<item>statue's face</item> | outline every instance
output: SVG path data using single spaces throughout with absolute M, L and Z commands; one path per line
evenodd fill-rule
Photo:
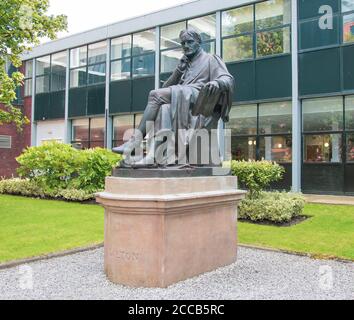
M 189 58 L 193 57 L 199 50 L 200 48 L 200 43 L 194 39 L 191 35 L 185 34 L 181 37 L 181 44 L 185 55 Z

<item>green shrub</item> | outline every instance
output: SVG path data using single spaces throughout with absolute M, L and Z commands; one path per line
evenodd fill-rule
M 92 193 L 104 188 L 105 177 L 111 174 L 112 169 L 116 166 L 121 159 L 121 157 L 108 150 L 100 148 L 85 150 L 84 151 L 78 150 L 68 145 L 57 142 L 50 142 L 38 147 L 31 147 L 26 149 L 23 154 L 16 159 L 20 166 L 17 172 L 21 178 L 27 178 L 34 182 L 45 191 L 46 194 L 52 194 L 56 195 L 59 190 L 72 189 L 81 189 L 88 193 Z
M 277 223 L 288 222 L 301 214 L 305 204 L 305 200 L 302 194 L 289 193 L 283 192 L 260 192 L 257 198 L 247 198 L 241 201 L 239 205 L 239 218 L 254 221 L 269 221 Z
M 92 200 L 95 198 L 93 193 L 87 192 L 89 191 L 74 189 L 63 189 L 65 190 L 61 190 L 57 193 L 57 197 L 60 198 L 62 198 L 69 201 L 81 201 Z
M 285 171 L 283 167 L 273 162 L 267 161 L 231 161 L 231 168 L 232 174 L 238 177 L 239 182 L 245 186 L 249 191 L 248 197 L 253 198 L 257 198 L 262 190 L 270 186 L 271 183 L 281 180 Z
M 36 182 L 25 179 L 13 178 L 15 179 L 12 179 L 0 180 L 0 194 L 4 194 L 19 195 L 25 196 L 44 197 L 45 195 L 43 190 Z

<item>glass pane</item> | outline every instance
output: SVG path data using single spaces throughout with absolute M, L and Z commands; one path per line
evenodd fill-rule
M 286 53 L 290 53 L 290 28 L 283 28 L 277 30 L 266 32 L 257 33 L 257 57 L 267 56 L 270 55 Z
M 70 88 L 82 86 L 85 86 L 86 84 L 86 75 L 87 77 L 86 70 L 86 66 L 85 68 L 81 68 L 72 70 L 70 72 Z
M 155 73 L 155 54 L 149 54 L 151 55 L 146 55 L 138 57 L 134 57 L 133 60 L 133 77 L 149 76 L 153 76 Z
M 292 140 L 291 136 L 275 136 L 271 137 L 260 137 L 260 158 L 270 161 L 274 161 L 280 163 L 288 162 L 292 162 Z
M 50 56 L 44 56 L 46 57 L 37 58 L 36 61 L 36 75 L 40 75 L 49 74 L 50 72 Z
M 304 138 L 304 162 L 321 162 L 338 163 L 342 162 L 341 156 L 342 134 L 327 134 L 325 135 L 306 135 Z
M 49 92 L 49 85 L 50 81 L 49 74 L 48 76 L 44 76 L 38 77 L 36 79 L 36 94 Z
M 25 62 L 25 78 L 32 78 L 33 72 L 33 60 L 30 60 Z
M 186 22 L 184 21 L 178 23 L 161 27 L 160 46 L 161 49 L 165 49 L 178 47 L 180 46 L 180 42 L 179 35 L 182 30 L 186 29 Z
M 139 125 L 143 117 L 143 116 L 142 112 L 141 114 L 135 114 L 135 123 L 134 128 L 137 128 Z
M 29 80 L 25 80 L 24 85 L 24 94 L 25 98 L 27 96 L 32 96 L 32 79 L 27 79 Z
M 232 147 L 231 145 L 232 159 L 235 160 L 256 160 L 256 145 L 257 147 L 256 137 L 232 137 Z
M 343 16 L 343 42 L 354 42 L 354 13 L 352 14 L 351 14 Z
M 231 108 L 230 115 L 230 121 L 226 124 L 226 128 L 232 130 L 232 135 L 247 134 L 247 135 L 252 134 L 257 134 L 257 105 L 246 105 L 242 106 L 236 106 Z
M 249 32 L 253 32 L 254 26 L 254 22 L 253 5 L 247 6 L 223 12 L 222 15 L 222 36 L 236 35 L 242 33 Z
M 77 142 L 84 141 L 88 141 L 89 139 L 89 119 L 80 119 L 78 120 L 73 120 L 72 123 L 72 140 Z
M 215 52 L 216 48 L 215 41 L 210 41 L 212 42 L 206 42 L 202 43 L 201 47 L 202 47 L 204 51 L 211 54 L 215 54 L 216 50 Z
M 244 36 L 240 36 L 236 38 L 231 38 L 223 40 L 223 58 L 225 62 L 229 62 L 253 58 L 253 35 L 246 35 Z
M 341 0 L 342 2 L 342 12 L 346 12 L 354 10 L 354 4 L 353 0 Z
M 188 28 L 192 28 L 197 31 L 201 34 L 202 41 L 207 41 L 213 39 L 215 39 L 216 35 L 216 16 L 217 15 L 213 14 L 211 15 L 202 17 L 194 19 L 188 21 Z
M 91 66 L 88 67 L 88 84 L 91 84 L 104 83 L 106 78 L 106 64 L 104 63 L 102 64 L 98 64 Z
M 73 68 L 81 66 L 85 66 L 87 63 L 87 47 L 85 46 L 83 47 L 82 47 L 70 50 L 70 67 Z
M 67 55 L 65 51 L 55 54 L 52 55 L 52 76 L 51 91 L 56 91 L 65 90 L 66 78 Z
M 89 45 L 88 48 L 88 64 L 92 64 L 104 62 L 106 61 L 107 53 L 107 44 L 106 40 L 101 42 Z
M 130 59 L 125 59 L 112 62 L 111 65 L 111 81 L 113 81 L 125 79 L 129 79 L 131 76 L 131 59 L 129 58 Z
M 129 36 L 119 37 L 121 38 L 112 39 L 111 44 L 111 59 L 113 60 L 131 56 L 131 35 L 127 35 Z
M 260 104 L 259 111 L 259 133 L 262 134 L 292 133 L 292 106 L 291 102 L 280 102 L 278 103 L 270 103 Z
M 92 120 L 91 118 L 90 129 L 90 135 L 91 147 L 95 147 L 92 145 L 92 141 L 104 141 L 105 127 L 105 119 L 103 118 L 93 118 Z M 95 145 L 98 146 L 100 145 Z
M 345 99 L 345 104 L 346 116 L 345 114 L 346 122 L 346 129 L 350 130 L 354 130 L 354 96 L 347 96 Z
M 335 131 L 343 129 L 343 101 L 341 97 L 337 98 L 337 97 L 332 98 L 314 99 L 304 100 L 302 105 L 303 115 L 303 131 Z
M 115 142 L 115 146 L 118 146 L 124 143 L 123 138 L 126 131 L 134 128 L 134 115 L 122 115 L 124 116 L 120 116 L 114 117 L 113 124 L 114 129 L 113 130 L 113 138 Z
M 291 0 L 270 0 L 256 4 L 256 29 L 259 30 L 279 26 L 286 24 L 291 24 Z
M 173 50 L 170 50 L 161 52 L 161 73 L 169 72 L 173 72 L 177 65 L 183 55 L 183 53 L 182 49 L 177 49 Z
M 133 55 L 137 55 L 154 52 L 155 50 L 155 33 L 154 28 L 150 30 L 144 31 L 139 33 L 133 34 Z
M 346 141 L 347 146 L 347 150 L 346 154 L 347 162 L 349 162 L 354 163 L 354 134 L 348 134 L 347 137 L 347 143 Z

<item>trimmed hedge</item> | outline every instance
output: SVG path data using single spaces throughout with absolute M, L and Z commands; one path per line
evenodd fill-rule
M 279 192 L 260 192 L 258 198 L 252 198 L 248 197 L 240 202 L 239 207 L 239 218 L 254 221 L 271 221 L 277 223 L 289 222 L 294 218 L 300 216 L 305 205 L 305 199 L 302 194 Z

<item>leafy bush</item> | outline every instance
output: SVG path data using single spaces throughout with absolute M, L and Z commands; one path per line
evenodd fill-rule
M 249 198 L 257 198 L 262 190 L 266 188 L 273 182 L 281 180 L 285 171 L 283 167 L 273 162 L 267 161 L 231 161 L 231 168 L 232 174 L 238 177 L 240 183 L 244 185 L 249 191 Z
M 34 182 L 46 192 L 46 194 L 52 193 L 57 194 L 58 190 L 73 189 L 81 189 L 88 193 L 92 193 L 104 188 L 105 177 L 110 174 L 112 170 L 120 161 L 121 157 L 106 149 L 99 148 L 81 151 L 74 148 L 68 145 L 57 142 L 50 142 L 38 147 L 31 147 L 26 149 L 23 154 L 16 159 L 20 166 L 18 173 L 21 178 L 27 178 Z
M 260 192 L 257 198 L 247 198 L 241 201 L 239 205 L 239 218 L 254 221 L 263 221 L 265 220 L 277 223 L 288 222 L 301 214 L 305 204 L 305 200 L 302 194 L 289 193 L 283 192 Z
M 70 189 L 47 190 L 43 190 L 36 182 L 28 179 L 24 179 L 14 178 L 15 179 L 0 180 L 0 194 L 5 194 L 25 196 L 45 198 L 51 198 L 64 199 L 70 201 L 82 201 L 94 199 L 94 194 L 84 190 Z

